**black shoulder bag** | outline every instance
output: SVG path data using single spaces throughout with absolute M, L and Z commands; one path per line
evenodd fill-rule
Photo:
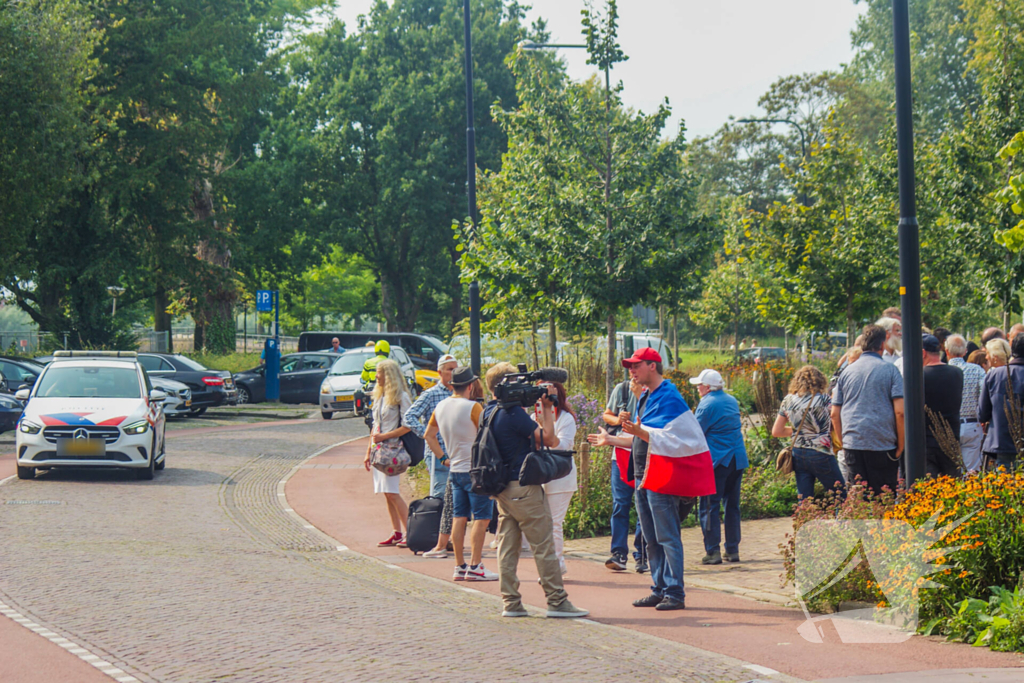
M 568 475 L 572 471 L 574 450 L 553 450 L 543 445 L 543 430 L 541 430 L 541 449 L 530 452 L 526 457 L 519 473 L 519 482 L 521 486 L 541 485 Z

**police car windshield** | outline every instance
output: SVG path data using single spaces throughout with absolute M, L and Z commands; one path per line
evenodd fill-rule
M 366 353 L 361 351 L 357 353 L 345 353 L 335 362 L 330 371 L 330 375 L 345 375 L 360 374 L 367 359 L 373 355 L 372 353 Z
M 66 367 L 54 366 L 49 368 L 43 375 L 36 388 L 35 397 L 58 398 L 104 398 L 117 399 L 128 398 L 137 399 L 143 397 L 137 372 L 133 367 Z

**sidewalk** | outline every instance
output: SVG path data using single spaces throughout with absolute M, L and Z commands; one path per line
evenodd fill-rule
M 792 532 L 791 518 L 770 519 L 743 521 L 742 526 L 742 539 L 740 547 L 741 563 L 725 563 L 715 566 L 701 565 L 701 559 L 705 553 L 700 527 L 684 528 L 681 533 L 684 547 L 686 585 L 734 594 L 777 605 L 796 607 L 793 586 L 782 588 L 780 578 L 783 572 L 783 565 L 778 545 L 785 542 L 785 535 Z M 566 556 L 602 563 L 610 556 L 610 537 L 605 536 L 565 541 Z M 633 572 L 633 561 L 630 557 L 628 571 Z M 632 553 L 632 534 L 628 545 Z
M 830 621 L 824 622 L 823 644 L 805 642 L 796 629 L 805 621 L 802 612 L 776 604 L 789 598 L 776 582 L 780 569 L 773 565 L 769 549 L 783 522 L 770 520 L 744 529 L 748 540 L 740 547 L 744 561 L 738 567 L 693 569 L 687 577 L 687 610 L 668 614 L 634 608 L 629 603 L 648 592 L 650 578 L 630 572 L 612 573 L 603 566 L 607 542 L 596 538 L 573 542 L 565 585 L 574 604 L 588 608 L 594 621 L 630 629 L 755 663 L 762 677 L 774 670 L 809 681 L 906 672 L 1021 667 L 1024 663 L 1021 657 L 918 636 L 899 644 L 842 644 Z M 428 560 L 405 550 L 375 547 L 391 531 L 382 497 L 373 496 L 371 478 L 361 464 L 367 441 L 361 440 L 331 450 L 303 464 L 285 486 L 287 505 L 308 522 L 351 549 L 381 560 L 383 566 L 397 566 L 442 580 L 450 580 L 454 560 Z M 532 560 L 524 559 L 520 565 L 521 591 L 527 604 L 540 609 L 545 603 Z M 692 532 L 686 543 L 689 569 L 704 554 Z M 464 585 L 463 590 L 477 590 L 498 597 L 498 586 L 495 582 Z M 485 564 L 496 570 L 494 551 L 485 550 Z M 737 592 L 763 593 L 761 603 Z M 727 586 L 728 593 L 696 586 Z M 774 592 L 767 591 L 774 579 Z M 495 612 L 501 608 L 495 599 Z

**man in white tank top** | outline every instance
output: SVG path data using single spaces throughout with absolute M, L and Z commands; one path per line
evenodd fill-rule
M 478 380 L 469 367 L 457 367 L 452 375 L 451 384 L 454 394 L 436 405 L 424 438 L 434 454 L 441 453 L 441 447 L 437 437 L 439 433 L 444 442 L 448 455 L 453 498 L 452 542 L 456 558 L 453 580 L 480 581 L 493 581 L 498 579 L 498 575 L 484 568 L 482 561 L 482 550 L 487 528 L 491 518 L 493 502 L 488 497 L 471 492 L 470 473 L 472 450 L 483 408 L 481 403 L 470 398 L 474 385 Z M 471 514 L 474 519 L 470 534 L 471 556 L 469 566 L 465 562 L 463 549 L 467 524 Z

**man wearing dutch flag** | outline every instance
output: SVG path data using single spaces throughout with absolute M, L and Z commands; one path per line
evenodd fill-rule
M 633 602 L 636 607 L 654 607 L 661 611 L 684 609 L 683 548 L 680 533 L 680 505 L 692 505 L 690 498 L 714 494 L 715 490 L 714 472 L 710 451 L 700 426 L 676 387 L 662 378 L 662 358 L 653 348 L 640 348 L 629 358 L 622 361 L 633 379 L 644 388 L 633 415 L 622 415 L 623 436 L 611 436 L 602 428 L 599 434 L 587 435 L 591 444 L 631 448 L 633 472 L 636 484 L 636 504 L 644 537 L 647 542 L 652 582 L 651 595 Z

